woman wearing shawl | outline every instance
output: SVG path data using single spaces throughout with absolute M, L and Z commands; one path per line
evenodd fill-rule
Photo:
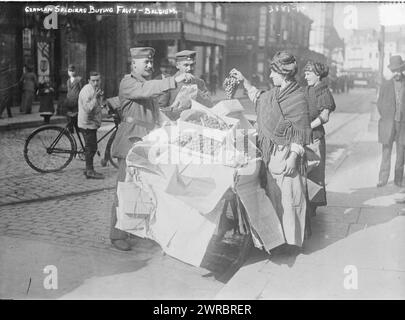
M 308 184 L 308 192 L 309 202 L 307 208 L 307 232 L 309 237 L 311 232 L 309 218 L 315 215 L 317 206 L 327 206 L 325 183 L 325 160 L 326 156 L 325 133 L 323 125 L 328 122 L 330 113 L 334 111 L 336 107 L 333 97 L 327 85 L 322 79 L 328 75 L 329 69 L 326 65 L 317 62 L 309 61 L 304 68 L 305 76 L 308 85 L 305 89 L 305 94 L 308 100 L 313 142 L 309 147 L 320 161 L 319 164 L 313 167 L 309 166 L 307 174 Z
M 308 107 L 303 90 L 297 83 L 294 77 L 297 72 L 297 63 L 294 56 L 286 52 L 278 52 L 273 58 L 270 65 L 271 69 L 270 77 L 273 81 L 275 87 L 269 91 L 263 92 L 252 86 L 238 70 L 232 69 L 231 75 L 243 82 L 250 99 L 256 104 L 258 132 L 258 141 L 267 175 L 267 182 L 266 191 L 280 219 L 283 229 L 286 244 L 301 247 L 304 239 L 306 204 L 306 187 L 304 179 L 305 174 L 304 145 L 311 143 L 311 132 L 308 111 Z

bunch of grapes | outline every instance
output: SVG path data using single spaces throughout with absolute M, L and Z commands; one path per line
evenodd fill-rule
M 226 95 L 228 99 L 233 99 L 234 96 L 236 92 L 239 82 L 236 78 L 231 75 L 224 79 L 223 87 Z
M 209 116 L 205 114 L 202 118 L 204 123 L 204 126 L 207 127 L 215 129 L 224 130 L 228 130 L 228 127 L 226 123 L 222 122 L 219 121 L 219 120 Z
M 199 119 L 199 120 L 194 119 L 192 120 L 188 120 L 186 121 L 194 124 L 201 125 L 203 125 L 205 127 L 214 129 L 223 130 L 225 131 L 229 129 L 228 125 L 224 122 L 217 119 L 213 117 L 211 117 L 206 114 L 202 114 Z

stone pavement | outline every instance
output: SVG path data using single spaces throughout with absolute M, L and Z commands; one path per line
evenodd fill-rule
M 312 218 L 313 235 L 305 244 L 301 255 L 286 257 L 270 257 L 256 251 L 256 256 L 246 263 L 218 294 L 215 299 L 405 299 L 405 293 L 405 207 L 401 204 L 397 204 L 396 200 L 405 198 L 405 194 L 391 183 L 383 188 L 376 188 L 381 151 L 376 139 L 376 131 L 368 132 L 369 117 L 363 117 L 362 124 L 358 126 L 357 135 L 344 158 L 335 171 L 327 171 L 328 178 L 328 206 L 319 208 L 316 217 Z M 343 284 L 352 282 L 347 278 L 350 274 L 358 277 L 357 288 L 348 289 Z
M 20 113 L 18 105 L 11 108 L 12 113 L 13 117 L 12 118 L 8 118 L 5 111 L 3 113 L 3 117 L 0 121 L 0 132 L 5 131 L 30 127 L 37 127 L 43 124 L 44 120 L 42 116 L 40 116 L 39 111 L 39 102 L 34 102 L 32 108 L 32 114 L 24 114 Z M 66 122 L 66 117 L 62 116 L 55 115 L 50 118 L 50 124 L 57 124 Z M 56 101 L 54 105 L 56 111 Z
M 83 170 L 85 165 L 84 161 L 74 158 L 67 168 L 59 172 L 43 174 L 35 171 L 26 164 L 23 154 L 25 140 L 32 130 L 28 128 L 21 130 L 14 130 L 0 133 L 0 142 L 2 147 L 2 151 L 0 155 L 0 207 L 9 204 L 48 199 L 88 192 L 110 189 L 114 187 L 116 169 L 110 165 L 104 168 L 101 167 L 100 162 L 101 158 L 96 155 L 94 159 L 96 170 L 106 174 L 106 179 L 100 180 L 84 179 Z M 99 147 L 102 157 L 108 137 L 100 142 Z M 98 136 L 100 137 L 105 127 L 98 131 Z
M 110 209 L 114 194 L 113 190 L 103 191 L 58 199 L 31 203 L 14 204 L 0 207 L 0 298 L 27 299 L 54 299 L 70 293 L 66 298 L 125 298 L 172 299 L 176 298 L 212 299 L 223 285 L 210 276 L 208 271 L 190 266 L 163 254 L 159 246 L 148 240 L 132 238 L 133 251 L 122 252 L 112 248 L 109 241 Z M 109 291 L 98 290 L 90 295 L 85 296 L 81 289 L 75 290 L 83 285 L 91 285 L 93 277 L 106 279 L 105 285 L 111 285 L 110 275 L 115 279 L 123 276 L 127 285 L 120 288 L 121 282 L 113 281 L 115 290 Z M 47 275 L 42 270 L 49 265 L 56 266 L 58 274 L 58 290 L 46 290 L 42 283 Z
M 106 178 L 102 180 L 95 180 L 91 179 L 84 181 L 83 168 L 69 170 L 69 174 L 65 171 L 55 173 L 41 174 L 40 173 L 27 176 L 22 176 L 17 179 L 0 179 L 0 206 L 39 200 L 44 201 L 51 199 L 104 190 L 113 189 L 115 185 L 115 170 L 108 168 L 101 168 L 96 171 L 106 174 Z
M 114 194 L 113 190 L 93 192 L 91 195 L 85 194 L 52 200 L 30 203 L 13 204 L 0 207 L 0 235 L 13 236 L 38 240 L 42 240 L 67 245 L 82 246 L 100 249 L 110 249 L 109 239 L 110 209 Z
M 28 240 L 20 238 L 5 236 L 0 236 L 0 298 L 7 299 L 95 299 L 212 299 L 223 285 L 211 277 L 206 277 L 207 271 L 185 264 L 166 255 L 162 255 L 159 247 L 146 240 L 139 240 L 134 250 L 129 252 L 105 251 L 54 243 L 44 240 Z M 54 283 L 58 286 L 54 289 L 47 289 L 44 284 L 49 273 L 44 271 L 45 268 L 55 268 L 57 277 Z M 103 283 L 104 287 L 98 287 L 86 296 L 80 288 L 90 286 L 96 277 L 104 279 Z M 105 290 L 108 285 L 109 289 Z

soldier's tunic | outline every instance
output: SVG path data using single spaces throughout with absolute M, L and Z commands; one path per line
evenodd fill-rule
M 124 181 L 126 173 L 126 163 L 125 159 L 134 142 L 139 140 L 164 121 L 157 105 L 153 99 L 165 91 L 177 87 L 173 76 L 160 80 L 146 80 L 142 77 L 134 74 L 128 74 L 122 79 L 119 89 L 119 97 L 122 115 L 122 120 L 117 131 L 112 150 L 112 156 L 118 158 L 119 165 L 118 176 L 118 181 Z M 121 239 L 125 240 L 128 236 L 127 233 L 115 228 L 117 220 L 116 215 L 116 208 L 118 205 L 118 199 L 116 195 L 111 212 L 111 217 L 110 240 L 117 240 Z
M 194 78 L 193 80 L 187 83 L 183 82 L 179 83 L 176 88 L 174 88 L 164 93 L 157 98 L 157 103 L 159 106 L 159 108 L 165 108 L 171 106 L 175 100 L 179 92 L 184 85 L 189 85 L 196 84 L 198 89 L 198 94 L 195 100 L 203 105 L 207 107 L 212 107 L 213 105 L 212 101 L 205 83 L 202 79 Z M 165 111 L 165 114 L 172 120 L 176 120 L 179 118 L 181 111 Z M 175 77 L 181 73 L 177 72 L 174 76 Z
M 161 118 L 158 106 L 153 99 L 167 90 L 176 88 L 174 77 L 170 77 L 160 80 L 152 80 L 146 81 L 143 77 L 132 74 L 128 74 L 122 80 L 119 89 L 119 97 L 121 108 L 122 118 L 122 122 L 119 127 L 114 142 L 111 156 L 125 159 L 128 152 L 137 138 L 141 138 L 146 135 L 158 125 L 160 124 Z

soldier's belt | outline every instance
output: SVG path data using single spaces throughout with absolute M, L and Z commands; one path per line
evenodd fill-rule
M 155 128 L 155 124 L 136 119 L 132 117 L 127 117 L 122 120 L 122 122 L 131 123 L 133 123 L 140 126 L 147 128 L 149 130 L 153 130 Z

